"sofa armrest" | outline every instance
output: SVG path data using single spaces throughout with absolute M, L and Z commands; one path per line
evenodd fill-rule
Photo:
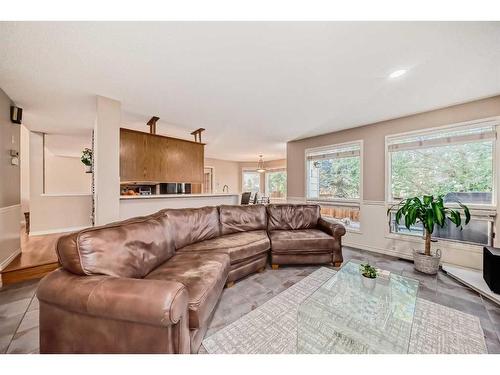
M 120 278 L 108 276 L 80 276 L 72 274 L 62 269 L 58 269 L 47 276 L 41 281 L 37 291 L 37 296 L 41 302 L 57 306 L 65 310 L 100 317 L 148 324 L 158 326 L 169 326 L 178 323 L 182 316 L 187 316 L 188 296 L 187 290 L 183 284 L 173 281 Z
M 328 221 L 322 218 L 320 218 L 318 222 L 318 228 L 324 232 L 336 238 L 340 238 L 342 236 L 346 233 L 346 230 L 343 224 L 336 222 Z

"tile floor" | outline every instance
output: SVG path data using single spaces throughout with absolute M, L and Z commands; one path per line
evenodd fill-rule
M 472 290 L 460 284 L 441 272 L 435 276 L 428 276 L 414 271 L 412 263 L 388 256 L 348 248 L 344 248 L 344 258 L 371 262 L 380 268 L 420 280 L 419 297 L 480 317 L 489 353 L 500 353 L 500 306 L 488 301 Z M 231 288 L 225 289 L 217 307 L 207 335 L 211 334 L 236 320 L 314 271 L 319 266 L 308 266 L 306 267 L 283 267 L 278 270 L 267 269 L 264 273 L 252 275 L 238 282 Z M 38 353 L 38 302 L 35 293 L 38 281 L 30 281 L 0 288 L 0 353 Z

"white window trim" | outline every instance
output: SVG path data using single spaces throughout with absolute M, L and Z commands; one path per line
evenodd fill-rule
M 500 128 L 500 116 L 496 116 L 482 119 L 451 124 L 419 130 L 412 131 L 401 133 L 390 134 L 385 136 L 385 204 L 386 210 L 400 202 L 392 200 L 391 183 L 391 165 L 390 154 L 388 144 L 388 139 L 399 137 L 430 133 L 462 126 L 470 126 L 479 125 L 486 122 L 495 122 L 497 133 Z M 471 204 L 466 205 L 471 209 L 471 216 L 477 220 L 485 217 L 485 216 L 494 218 L 493 230 L 496 238 L 498 225 L 497 212 L 498 192 L 498 187 L 500 183 L 500 175 L 497 171 L 498 150 L 500 149 L 500 138 L 497 134 L 496 140 L 493 143 L 493 174 L 492 178 L 493 184 L 492 196 L 493 200 L 493 204 L 489 205 Z M 389 221 L 386 227 L 385 238 L 395 240 L 400 240 L 424 244 L 423 238 L 409 234 L 395 233 L 391 232 Z M 443 242 L 448 245 L 458 246 L 463 249 L 476 251 L 484 246 L 452 240 L 438 238 L 438 242 Z M 458 205 L 452 203 L 447 205 L 449 208 L 458 207 Z M 494 245 L 498 239 L 494 238 Z

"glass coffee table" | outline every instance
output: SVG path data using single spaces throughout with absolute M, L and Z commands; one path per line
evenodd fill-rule
M 377 277 L 375 285 L 369 285 L 359 271 L 360 263 L 349 261 L 332 277 L 299 305 L 297 320 L 297 353 L 407 353 L 412 328 L 419 281 L 391 273 L 386 277 Z

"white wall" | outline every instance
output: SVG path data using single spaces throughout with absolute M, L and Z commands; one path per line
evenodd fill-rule
M 115 100 L 99 96 L 96 97 L 97 107 L 96 120 L 94 130 L 94 168 L 95 190 L 95 221 L 96 225 L 100 225 L 119 220 L 120 212 L 120 184 L 119 169 L 120 147 L 121 103 Z
M 214 168 L 214 187 L 213 192 L 218 193 L 222 192 L 224 185 L 228 185 L 230 193 L 238 193 L 239 189 L 240 181 L 239 183 L 240 173 L 239 164 L 238 162 L 222 160 L 219 159 L 205 158 L 204 162 L 205 168 L 210 167 Z
M 20 250 L 20 165 L 12 165 L 11 161 L 10 150 L 20 151 L 20 131 L 21 125 L 10 123 L 10 106 L 13 104 L 9 97 L 0 89 L 0 269 L 6 266 Z
M 43 174 L 43 157 L 44 147 L 43 134 L 39 133 L 31 132 L 30 137 L 30 228 L 30 235 L 36 235 L 77 230 L 91 225 L 91 214 L 92 202 L 90 193 L 84 194 L 60 194 L 52 195 L 44 193 L 43 184 L 44 179 Z
M 24 222 L 24 212 L 29 212 L 30 208 L 29 206 L 30 194 L 30 172 L 29 165 L 30 161 L 29 157 L 30 145 L 30 132 L 23 124 L 21 127 L 20 156 L 21 182 L 21 193 L 20 191 L 21 199 L 21 221 Z
M 45 193 L 50 194 L 67 194 L 71 193 L 84 194 L 91 194 L 91 173 L 85 173 L 84 166 L 79 157 L 69 156 L 61 156 L 53 154 L 47 147 L 45 150 Z
M 44 190 L 46 194 L 91 194 L 91 173 L 85 173 L 85 168 L 80 159 L 83 148 L 91 148 L 91 134 L 84 135 L 46 134 L 44 143 L 45 149 L 44 159 L 45 163 L 44 167 L 45 173 L 45 188 Z
M 169 197 L 144 197 L 124 198 L 120 199 L 120 220 L 122 220 L 134 217 L 148 215 L 167 208 L 196 208 L 208 206 L 229 205 L 236 205 L 239 201 L 239 194 L 230 194 L 208 195 L 200 194 L 202 195 L 193 196 L 173 195 Z

